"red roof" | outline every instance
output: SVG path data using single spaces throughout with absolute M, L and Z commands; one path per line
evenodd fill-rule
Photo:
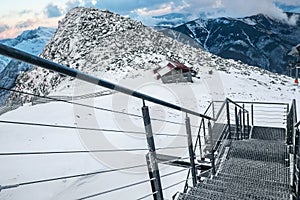
M 182 72 L 186 72 L 190 71 L 190 68 L 181 63 L 174 61 L 170 61 L 167 66 L 172 69 L 181 69 L 184 71 Z

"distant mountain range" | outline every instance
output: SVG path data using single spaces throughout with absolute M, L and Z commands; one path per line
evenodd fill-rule
M 206 19 L 198 19 L 170 29 L 171 31 L 183 33 L 193 39 L 208 51 L 224 58 L 228 58 L 241 61 L 247 64 L 260 67 L 270 71 L 285 74 L 287 74 L 287 69 L 288 63 L 291 57 L 286 54 L 290 51 L 292 47 L 300 43 L 300 14 L 296 14 L 288 13 L 288 16 L 294 15 L 298 15 L 298 22 L 294 25 L 261 14 L 243 18 L 228 18 Z
M 27 52 L 35 55 L 39 55 L 45 47 L 46 43 L 50 40 L 54 33 L 56 29 L 54 28 L 39 27 L 38 29 L 25 31 L 20 35 L 13 39 L 0 40 L 0 43 L 23 50 Z M 16 79 L 21 71 L 26 71 L 32 68 L 32 65 L 26 64 L 16 60 L 12 60 L 8 57 L 0 56 L 0 86 L 7 88 L 12 88 L 15 84 Z M 7 91 L 0 90 L 0 105 L 2 104 L 8 95 Z

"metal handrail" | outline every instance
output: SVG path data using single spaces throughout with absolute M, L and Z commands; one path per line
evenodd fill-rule
M 164 106 L 169 108 L 187 113 L 196 116 L 204 118 L 209 120 L 213 120 L 212 117 L 207 116 L 202 114 L 182 107 L 150 96 L 130 89 L 110 82 L 82 72 L 80 71 L 51 61 L 28 53 L 17 49 L 12 47 L 10 47 L 0 43 L 0 54 L 34 65 L 63 74 L 69 76 L 91 83 L 97 85 L 113 90 L 135 97 L 144 100 Z

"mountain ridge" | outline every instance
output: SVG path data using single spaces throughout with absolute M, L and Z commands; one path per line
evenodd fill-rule
M 0 43 L 25 51 L 34 55 L 39 55 L 42 51 L 47 42 L 48 42 L 54 33 L 56 29 L 54 28 L 42 27 L 38 27 L 37 29 L 25 31 L 17 37 L 12 39 L 0 40 Z M 0 56 L 0 86 L 9 89 L 15 86 L 15 82 L 18 75 L 23 71 L 27 71 L 31 69 L 32 65 L 8 58 L 9 57 Z M 8 91 L 0 90 L 0 104 L 1 106 L 9 95 Z
M 241 61 L 247 64 L 261 67 L 270 71 L 287 74 L 286 68 L 291 57 L 286 54 L 290 51 L 292 47 L 300 43 L 300 38 L 296 36 L 300 35 L 300 24 L 299 15 L 292 13 L 287 13 L 290 19 L 292 15 L 297 15 L 298 19 L 296 25 L 290 25 L 277 19 L 261 14 L 243 18 L 233 18 L 223 17 L 215 19 L 204 19 L 200 18 L 195 20 L 171 29 L 171 30 L 183 33 L 192 38 L 208 51 L 222 57 Z

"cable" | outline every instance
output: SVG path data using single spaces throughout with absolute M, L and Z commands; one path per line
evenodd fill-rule
M 141 181 L 126 185 L 116 188 L 108 190 L 94 194 L 83 197 L 76 199 L 77 200 L 83 200 L 98 196 L 109 193 L 124 189 L 135 186 L 143 184 L 153 180 L 155 180 L 155 178 L 151 179 L 149 179 Z
M 154 196 L 153 195 L 158 193 L 156 190 L 156 192 L 149 194 L 146 195 L 135 200 L 141 200 L 146 198 L 150 196 Z
M 53 128 L 72 129 L 80 130 L 99 131 L 106 132 L 121 133 L 125 133 L 142 135 L 146 135 L 146 133 L 145 132 L 131 131 L 126 131 L 110 129 L 106 129 L 90 128 L 85 127 L 69 126 L 58 125 L 46 124 L 39 123 L 25 122 L 12 121 L 0 120 L 0 123 L 13 124 L 18 125 L 33 126 L 37 126 Z M 168 134 L 158 133 L 153 133 L 154 135 L 161 136 L 186 137 L 188 137 L 185 135 Z
M 161 178 L 167 177 L 172 175 L 180 173 L 192 168 L 193 167 L 188 167 L 190 168 L 187 168 L 173 172 L 165 174 L 166 175 L 161 175 Z
M 171 185 L 167 187 L 162 189 L 164 191 L 176 186 L 182 183 L 187 181 L 188 180 L 192 179 L 192 176 L 191 178 L 185 179 L 181 181 Z
M 35 184 L 40 183 L 50 182 L 55 181 L 66 179 L 76 178 L 81 177 L 94 175 L 108 173 L 112 172 L 121 171 L 125 170 L 138 168 L 142 167 L 146 167 L 148 165 L 138 165 L 134 166 L 126 167 L 122 168 L 114 169 L 98 171 L 90 173 L 86 173 L 74 175 L 65 176 L 52 178 L 46 179 L 36 180 L 28 182 L 24 182 L 16 184 L 10 185 L 0 186 L 0 191 L 5 189 L 9 189 L 18 187 L 22 186 Z
M 31 152 L 0 152 L 0 156 L 13 156 L 30 155 L 40 155 L 59 154 L 72 154 L 91 153 L 103 153 L 120 152 L 124 152 L 143 151 L 147 151 L 150 149 L 137 148 L 135 149 L 112 149 L 94 150 L 85 151 L 83 150 L 65 151 L 49 151 Z M 162 150 L 175 149 L 179 149 L 188 148 L 186 147 L 161 147 L 163 148 L 158 148 L 155 150 Z
M 131 113 L 127 113 L 105 108 L 93 106 L 88 105 L 74 102 L 73 101 L 69 101 L 61 99 L 57 99 L 52 97 L 42 96 L 31 93 L 20 91 L 17 90 L 0 87 L 0 89 L 13 92 L 27 95 L 41 98 L 46 99 L 48 99 L 54 101 L 62 102 L 75 105 L 81 106 L 89 108 L 93 108 L 99 110 L 116 113 L 118 114 L 122 114 L 138 118 L 144 118 L 140 115 L 139 115 Z M 151 120 L 154 120 L 164 122 L 171 123 L 179 125 L 186 125 L 183 123 L 175 122 L 167 120 L 158 119 L 154 118 L 151 118 Z M 193 127 L 197 127 L 198 126 L 190 125 Z
M 5 91 L 10 91 L 14 92 L 31 96 L 47 99 L 55 101 L 62 102 L 70 104 L 77 105 L 89 108 L 91 108 L 99 110 L 111 112 L 115 113 L 122 114 L 135 117 L 142 118 L 142 116 L 130 113 L 126 113 L 109 109 L 104 108 L 100 107 L 92 106 L 84 104 L 73 102 L 65 100 L 53 98 L 52 97 L 42 96 L 26 92 L 14 90 L 15 89 L 11 89 L 0 87 L 0 89 L 7 90 Z

